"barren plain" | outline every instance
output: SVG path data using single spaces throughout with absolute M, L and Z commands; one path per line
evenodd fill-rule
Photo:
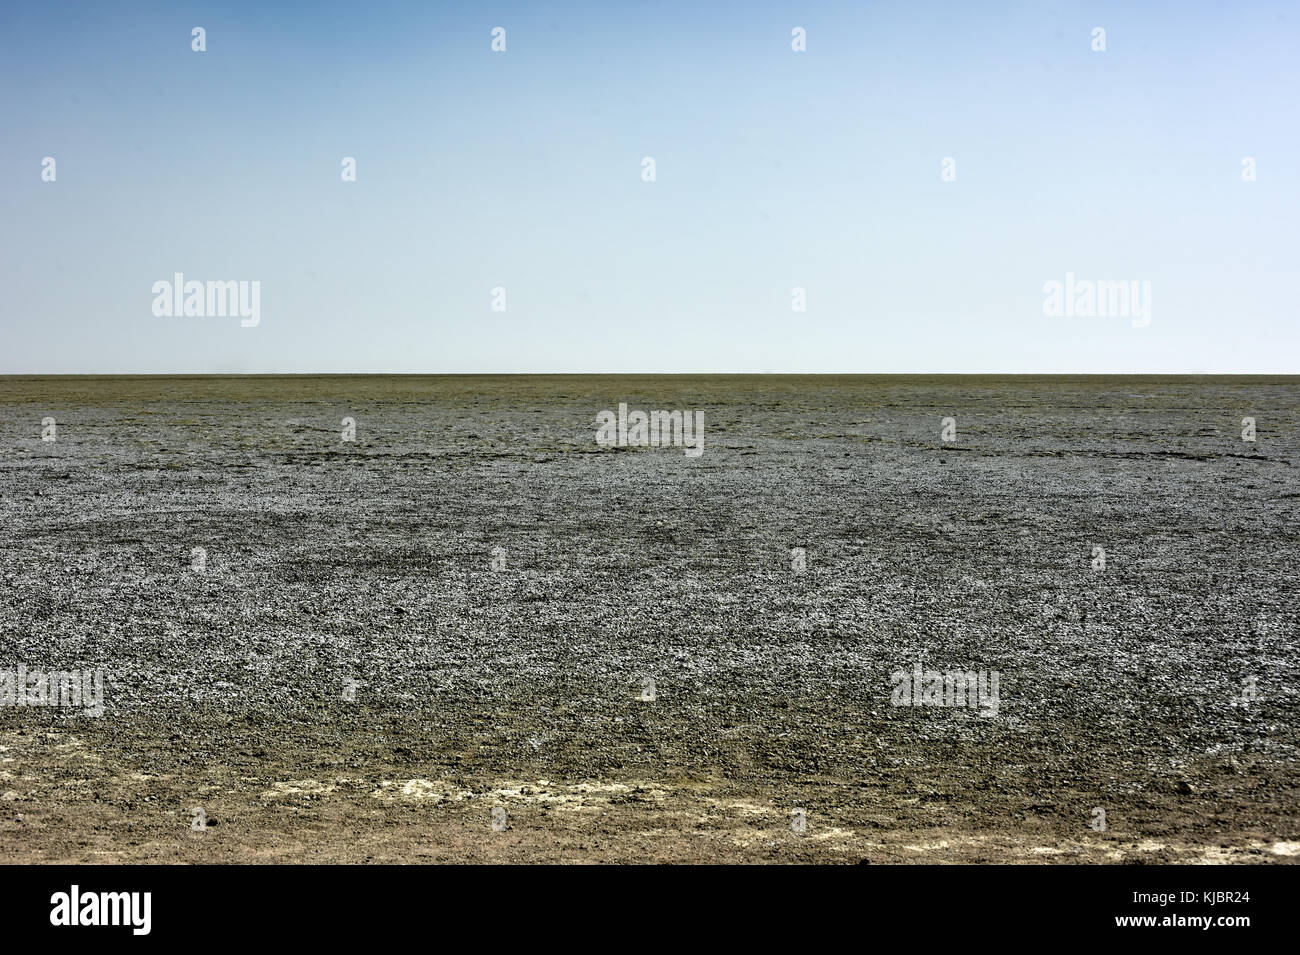
M 0 377 L 0 669 L 104 671 L 103 715 L 49 706 L 0 706 L 0 862 L 1292 862 L 1300 848 L 1297 757 L 1300 377 L 296 376 L 289 377 Z M 595 416 L 623 401 L 634 409 L 703 410 L 706 452 L 597 446 Z M 891 674 L 920 662 L 932 669 L 998 672 L 999 708 L 893 706 Z M 941 439 L 942 418 L 955 418 L 955 441 Z M 1242 440 L 1244 417 L 1256 419 L 1256 441 Z M 44 418 L 55 419 L 56 440 L 41 440 Z

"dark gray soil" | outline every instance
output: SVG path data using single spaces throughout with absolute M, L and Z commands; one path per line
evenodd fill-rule
M 1293 861 L 1300 849 L 1297 796 L 1300 378 L 667 377 L 0 378 L 0 668 L 105 670 L 104 716 L 46 707 L 0 707 L 0 861 Z M 596 413 L 624 402 L 645 410 L 704 410 L 706 452 L 598 447 Z M 999 671 L 999 712 L 892 706 L 890 674 L 921 658 L 929 669 Z M 57 442 L 40 440 L 43 417 L 57 419 Z M 342 417 L 356 418 L 356 442 L 341 441 Z M 1257 441 L 1241 440 L 1245 416 L 1257 419 Z M 939 437 L 945 416 L 956 418 L 956 442 Z M 207 550 L 206 572 L 191 569 L 194 547 Z M 792 570 L 794 547 L 806 548 L 807 571 Z M 1093 570 L 1094 546 L 1106 549 L 1106 570 Z M 196 806 L 209 826 L 190 828 Z

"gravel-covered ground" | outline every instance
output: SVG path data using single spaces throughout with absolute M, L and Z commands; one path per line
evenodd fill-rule
M 104 670 L 104 712 L 0 705 L 0 858 L 4 861 L 1292 861 L 1300 849 L 1297 790 L 1300 378 L 692 377 L 514 377 L 0 378 L 0 670 Z M 704 411 L 705 453 L 597 446 L 596 414 L 619 406 Z M 892 706 L 892 672 L 924 669 L 998 672 L 997 715 L 966 707 Z M 58 440 L 41 441 L 43 418 L 55 418 Z M 1257 441 L 1241 440 L 1245 416 L 1257 419 Z M 356 419 L 356 441 L 341 440 L 343 417 Z M 952 416 L 957 440 L 943 442 L 941 419 Z

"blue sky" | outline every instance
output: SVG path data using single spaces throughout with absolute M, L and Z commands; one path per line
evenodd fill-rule
M 207 3 L 6 5 L 0 16 L 0 246 L 2 373 L 437 372 L 1300 372 L 1296 295 L 1300 277 L 1300 10 L 1283 3 L 949 3 Z M 1151 322 L 1143 328 L 1122 317 L 1045 317 L 1043 285 L 1070 272 L 1080 278 L 1151 282 Z M 151 286 L 179 271 L 188 279 L 260 281 L 262 321 L 153 315 Z M 342 157 L 356 157 L 357 182 L 340 181 Z M 191 51 L 192 27 L 206 29 L 207 52 Z M 490 50 L 494 26 L 506 28 L 507 52 Z M 793 27 L 806 28 L 807 52 L 791 51 Z M 791 311 L 793 287 L 806 288 L 807 312 Z M 655 157 L 657 181 L 641 181 L 642 157 Z M 957 181 L 941 181 L 942 158 L 955 158 Z M 1242 182 L 1244 156 L 1255 158 L 1258 181 Z M 44 156 L 56 158 L 57 180 L 41 181 Z M 1106 28 L 1106 52 L 1090 49 L 1095 26 Z M 506 288 L 506 312 L 491 310 L 494 287 Z

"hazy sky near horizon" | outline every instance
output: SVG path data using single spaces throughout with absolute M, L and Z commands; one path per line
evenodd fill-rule
M 895 372 L 1300 373 L 1296 293 L 1300 283 L 1300 8 L 1274 3 L 613 2 L 593 3 L 8 3 L 0 13 L 0 185 L 1 373 L 508 372 Z M 236 317 L 156 317 L 152 285 L 180 271 L 189 280 L 260 281 L 260 324 L 246 329 Z M 1150 319 L 1044 315 L 1044 282 L 1078 279 L 1150 282 Z M 356 157 L 356 182 L 341 181 L 342 157 Z M 806 29 L 806 53 L 791 50 L 792 28 Z M 193 26 L 206 29 L 206 52 L 191 50 Z M 807 311 L 792 311 L 792 288 L 806 289 Z M 506 28 L 506 52 L 491 51 L 495 26 Z M 642 181 L 642 157 L 654 157 L 656 181 Z M 1258 180 L 1243 182 L 1242 158 L 1253 157 Z M 1106 28 L 1106 52 L 1091 50 L 1096 26 Z M 45 156 L 56 159 L 56 180 L 42 181 Z M 955 159 L 956 181 L 941 179 L 944 157 Z M 496 287 L 506 289 L 506 311 L 491 308 Z

